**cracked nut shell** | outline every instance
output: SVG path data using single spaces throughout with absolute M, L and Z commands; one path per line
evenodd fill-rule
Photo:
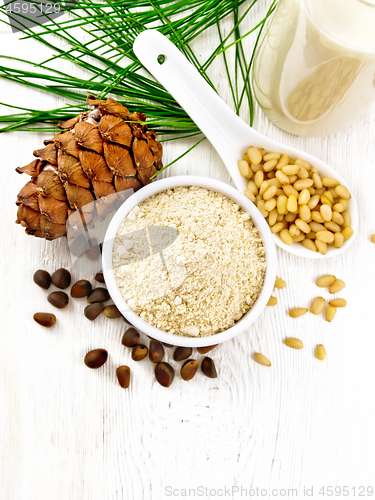
M 53 326 L 56 322 L 56 317 L 54 314 L 50 313 L 43 313 L 39 312 L 34 314 L 33 318 L 36 322 L 42 326 L 49 328 Z
M 56 286 L 57 288 L 64 289 L 68 288 L 71 282 L 71 275 L 69 271 L 63 268 L 60 268 L 53 273 L 51 277 L 52 284 Z
M 94 289 L 93 289 L 87 299 L 87 302 L 91 304 L 93 303 L 100 302 L 104 302 L 109 300 L 110 298 L 107 288 L 99 287 Z
M 149 350 L 149 358 L 151 362 L 156 363 L 161 362 L 164 356 L 164 349 L 162 345 L 159 341 L 153 339 L 153 340 L 150 341 Z
M 183 380 L 188 381 L 192 379 L 195 375 L 198 369 L 198 361 L 193 359 L 192 359 L 185 361 L 185 362 L 181 368 L 181 369 L 180 373 Z
M 100 302 L 96 302 L 85 307 L 84 312 L 85 317 L 90 320 L 92 321 L 96 319 L 103 311 L 104 309 L 104 305 Z
M 174 371 L 173 367 L 169 364 L 165 362 L 160 362 L 156 364 L 155 369 L 155 376 L 158 383 L 164 387 L 168 387 L 172 384 L 174 377 Z
M 81 298 L 86 297 L 91 293 L 92 289 L 91 283 L 87 280 L 82 279 L 76 282 L 72 287 L 70 293 L 73 298 Z
M 85 355 L 84 362 L 86 366 L 92 369 L 96 369 L 99 368 L 104 365 L 107 360 L 108 356 L 108 352 L 104 349 L 95 349 L 90 351 Z
M 131 371 L 129 367 L 125 365 L 118 367 L 116 371 L 116 375 L 120 386 L 125 389 L 129 387 L 130 383 L 130 375 Z
M 134 346 L 132 350 L 132 359 L 135 361 L 140 361 L 144 359 L 147 355 L 148 351 L 148 349 L 145 345 L 141 344 L 138 344 Z
M 205 357 L 202 362 L 201 367 L 201 369 L 204 374 L 205 375 L 210 378 L 217 378 L 217 374 L 215 365 L 213 360 L 209 357 Z
M 60 291 L 56 291 L 51 293 L 47 296 L 47 298 L 48 302 L 55 307 L 61 309 L 66 308 L 69 302 L 69 296 L 64 292 Z
M 192 348 L 188 347 L 177 347 L 174 352 L 173 357 L 174 360 L 177 361 L 181 361 L 188 358 L 192 355 Z
M 138 343 L 140 339 L 140 335 L 138 331 L 134 328 L 130 327 L 132 328 L 127 329 L 122 338 L 122 344 L 127 347 L 133 347 L 138 344 Z
M 33 280 L 35 284 L 36 284 L 40 287 L 46 290 L 50 287 L 51 283 L 51 277 L 49 273 L 47 271 L 43 270 L 38 270 L 34 273 L 33 278 Z

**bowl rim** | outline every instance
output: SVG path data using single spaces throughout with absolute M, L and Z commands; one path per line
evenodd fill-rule
M 136 328 L 150 337 L 165 343 L 186 347 L 201 347 L 221 343 L 234 337 L 248 328 L 259 316 L 266 306 L 273 289 L 276 276 L 277 257 L 276 248 L 273 237 L 268 225 L 255 205 L 236 189 L 223 182 L 205 177 L 187 175 L 189 176 L 173 176 L 153 182 L 134 193 L 118 208 L 107 229 L 103 243 L 103 249 L 102 260 L 104 279 L 112 300 L 126 319 Z M 188 186 L 199 186 L 223 194 L 241 206 L 245 212 L 249 213 L 262 239 L 267 263 L 265 279 L 262 289 L 253 307 L 233 326 L 219 333 L 204 337 L 191 337 L 169 333 L 156 327 L 145 321 L 128 307 L 117 285 L 112 263 L 112 254 L 114 241 L 119 227 L 122 222 L 131 209 L 153 195 L 175 187 L 185 187 Z

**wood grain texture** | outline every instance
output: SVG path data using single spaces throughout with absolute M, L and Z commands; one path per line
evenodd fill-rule
M 13 169 L 32 160 L 32 151 L 43 144 L 44 134 L 16 133 L 1 135 L 2 167 L 0 171 L 2 255 L 0 269 L 2 312 L 0 382 L 0 500 L 156 500 L 169 498 L 167 486 L 180 489 L 233 487 L 266 489 L 268 499 L 273 488 L 299 488 L 298 498 L 303 498 L 303 487 L 315 487 L 313 498 L 320 498 L 317 488 L 325 485 L 374 486 L 373 452 L 375 442 L 373 393 L 375 336 L 374 319 L 375 245 L 369 241 L 375 229 L 375 106 L 359 120 L 345 131 L 326 138 L 298 138 L 276 128 L 257 110 L 255 129 L 324 159 L 343 175 L 358 197 L 361 229 L 353 246 L 337 259 L 320 262 L 303 260 L 278 250 L 278 273 L 287 283 L 286 289 L 276 291 L 278 305 L 267 308 L 255 324 L 242 334 L 211 352 L 220 376 L 214 381 L 199 374 L 188 384 L 177 375 L 169 390 L 157 385 L 149 361 L 136 363 L 120 342 L 125 322 L 101 317 L 91 324 L 83 315 L 85 299 L 72 300 L 67 309 L 55 312 L 58 320 L 53 330 L 44 329 L 31 320 L 35 311 L 52 311 L 44 291 L 35 286 L 31 278 L 38 267 L 52 271 L 71 262 L 65 241 L 46 242 L 27 236 L 16 224 L 15 196 L 27 178 L 16 174 Z M 329 298 L 328 292 L 315 286 L 315 278 L 328 272 L 344 279 L 347 285 L 341 294 L 349 303 L 329 325 L 322 316 L 307 315 L 295 320 L 287 315 L 289 307 L 309 307 L 313 298 L 319 295 Z M 215 152 L 206 141 L 163 175 L 191 174 L 208 176 L 230 183 L 230 178 Z M 63 104 L 63 100 L 0 80 L 1 101 L 46 108 Z M 15 35 L 1 34 L 4 51 L 12 55 L 37 54 L 42 61 L 46 53 L 29 41 L 18 41 Z M 100 346 L 109 351 L 109 361 L 100 370 L 89 370 L 82 362 L 87 351 Z M 202 61 L 217 44 L 215 32 L 204 33 L 194 47 Z M 230 103 L 223 65 L 218 61 L 209 74 L 218 85 L 221 96 Z M 125 363 L 133 370 L 130 388 L 123 391 L 116 382 L 115 369 Z M 165 163 L 180 155 L 192 142 L 184 141 L 165 146 Z M 289 336 L 301 338 L 306 346 L 300 352 L 286 347 L 282 342 Z M 256 364 L 252 358 L 259 350 L 272 361 L 271 369 Z M 326 345 L 328 357 L 322 364 L 313 355 L 318 343 Z M 269 2 L 262 0 L 248 21 L 249 27 Z M 178 372 L 181 364 L 173 361 L 171 349 L 166 349 L 166 358 Z M 245 40 L 250 54 L 253 38 Z M 74 279 L 90 277 L 74 272 Z M 224 498 L 241 498 L 238 492 Z

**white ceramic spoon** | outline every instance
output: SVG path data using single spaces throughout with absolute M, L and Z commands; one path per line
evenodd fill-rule
M 331 167 L 319 159 L 313 156 L 289 146 L 270 139 L 250 127 L 232 111 L 189 62 L 176 46 L 157 30 L 144 30 L 135 40 L 133 50 L 144 66 L 167 90 L 190 116 L 211 143 L 220 156 L 230 174 L 237 189 L 244 193 L 248 181 L 239 174 L 238 163 L 250 145 L 263 148 L 268 152 L 274 152 L 288 155 L 292 158 L 301 158 L 317 168 L 322 176 L 333 177 L 340 181 L 345 186 L 349 187 L 344 179 Z M 336 256 L 346 250 L 353 241 L 358 230 L 358 210 L 356 202 L 352 194 L 348 209 L 351 213 L 354 235 L 338 249 L 331 247 L 325 256 L 307 249 L 299 243 L 294 243 L 290 246 L 283 243 L 278 235 L 274 235 L 275 243 L 283 249 L 295 255 L 310 258 L 323 259 Z

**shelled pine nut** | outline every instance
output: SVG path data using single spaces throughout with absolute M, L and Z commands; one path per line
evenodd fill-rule
M 238 163 L 239 170 L 241 175 L 246 178 L 250 178 L 254 175 L 252 171 L 248 162 L 244 160 L 240 160 Z
M 324 360 L 326 357 L 326 351 L 325 347 L 321 344 L 317 346 L 316 356 L 318 360 Z
M 276 277 L 275 283 L 275 287 L 279 289 L 282 289 L 286 287 L 286 283 L 282 278 L 278 277 Z
M 287 155 L 273 152 L 266 153 L 264 149 L 250 146 L 238 164 L 241 175 L 249 180 L 245 194 L 257 207 L 267 221 L 273 233 L 278 234 L 284 243 L 290 245 L 295 242 L 301 242 L 304 247 L 312 251 L 326 255 L 330 247 L 340 248 L 354 233 L 351 223 L 350 213 L 348 209 L 351 196 L 349 189 L 341 184 L 337 178 L 320 175 L 318 169 L 302 159 L 294 160 Z M 311 223 L 322 224 L 319 229 Z M 305 234 L 298 234 L 296 229 Z
M 347 241 L 352 236 L 354 231 L 353 230 L 351 227 L 345 227 L 342 232 L 344 239 L 344 241 Z
M 271 363 L 268 358 L 267 359 L 264 355 L 260 353 L 256 353 L 254 358 L 256 362 L 264 366 L 270 367 L 271 365 Z
M 318 251 L 316 245 L 313 240 L 305 238 L 302 242 L 302 245 L 306 248 L 312 251 Z
M 267 304 L 267 306 L 273 306 L 277 305 L 277 297 L 271 296 Z
M 325 255 L 326 254 L 328 250 L 328 246 L 326 242 L 316 239 L 315 240 L 315 244 L 319 253 L 320 253 L 323 255 Z
M 320 287 L 328 287 L 332 285 L 336 280 L 336 276 L 332 275 L 326 275 L 319 277 L 316 282 L 317 286 Z
M 310 309 L 311 313 L 315 315 L 319 315 L 323 311 L 325 304 L 325 299 L 322 297 L 316 297 L 313 301 Z
M 340 279 L 336 279 L 330 286 L 329 291 L 332 295 L 333 294 L 340 292 L 346 285 L 344 281 Z
M 285 340 L 285 344 L 289 347 L 293 348 L 294 349 L 301 349 L 304 347 L 303 343 L 300 339 L 294 338 L 289 338 Z
M 301 233 L 301 231 L 295 224 L 291 224 L 289 227 L 289 231 L 292 237 L 294 238 L 300 235 Z
M 346 307 L 347 303 L 347 301 L 346 300 L 342 298 L 340 298 L 336 299 L 330 300 L 329 305 L 336 307 Z
M 306 308 L 294 308 L 289 311 L 289 315 L 293 318 L 297 318 L 307 313 L 308 309 Z
M 334 244 L 336 248 L 341 248 L 344 242 L 344 235 L 340 232 L 336 232 L 334 236 Z
M 262 160 L 262 156 L 258 148 L 254 147 L 249 147 L 247 151 L 247 154 L 252 164 L 259 164 Z
M 328 322 L 331 322 L 335 316 L 337 309 L 336 307 L 330 305 L 327 307 L 326 314 L 326 318 Z
M 293 239 L 288 230 L 289 229 L 282 229 L 280 232 L 280 237 L 283 242 L 288 245 L 290 245 L 293 243 Z M 281 222 L 280 224 L 282 224 Z

